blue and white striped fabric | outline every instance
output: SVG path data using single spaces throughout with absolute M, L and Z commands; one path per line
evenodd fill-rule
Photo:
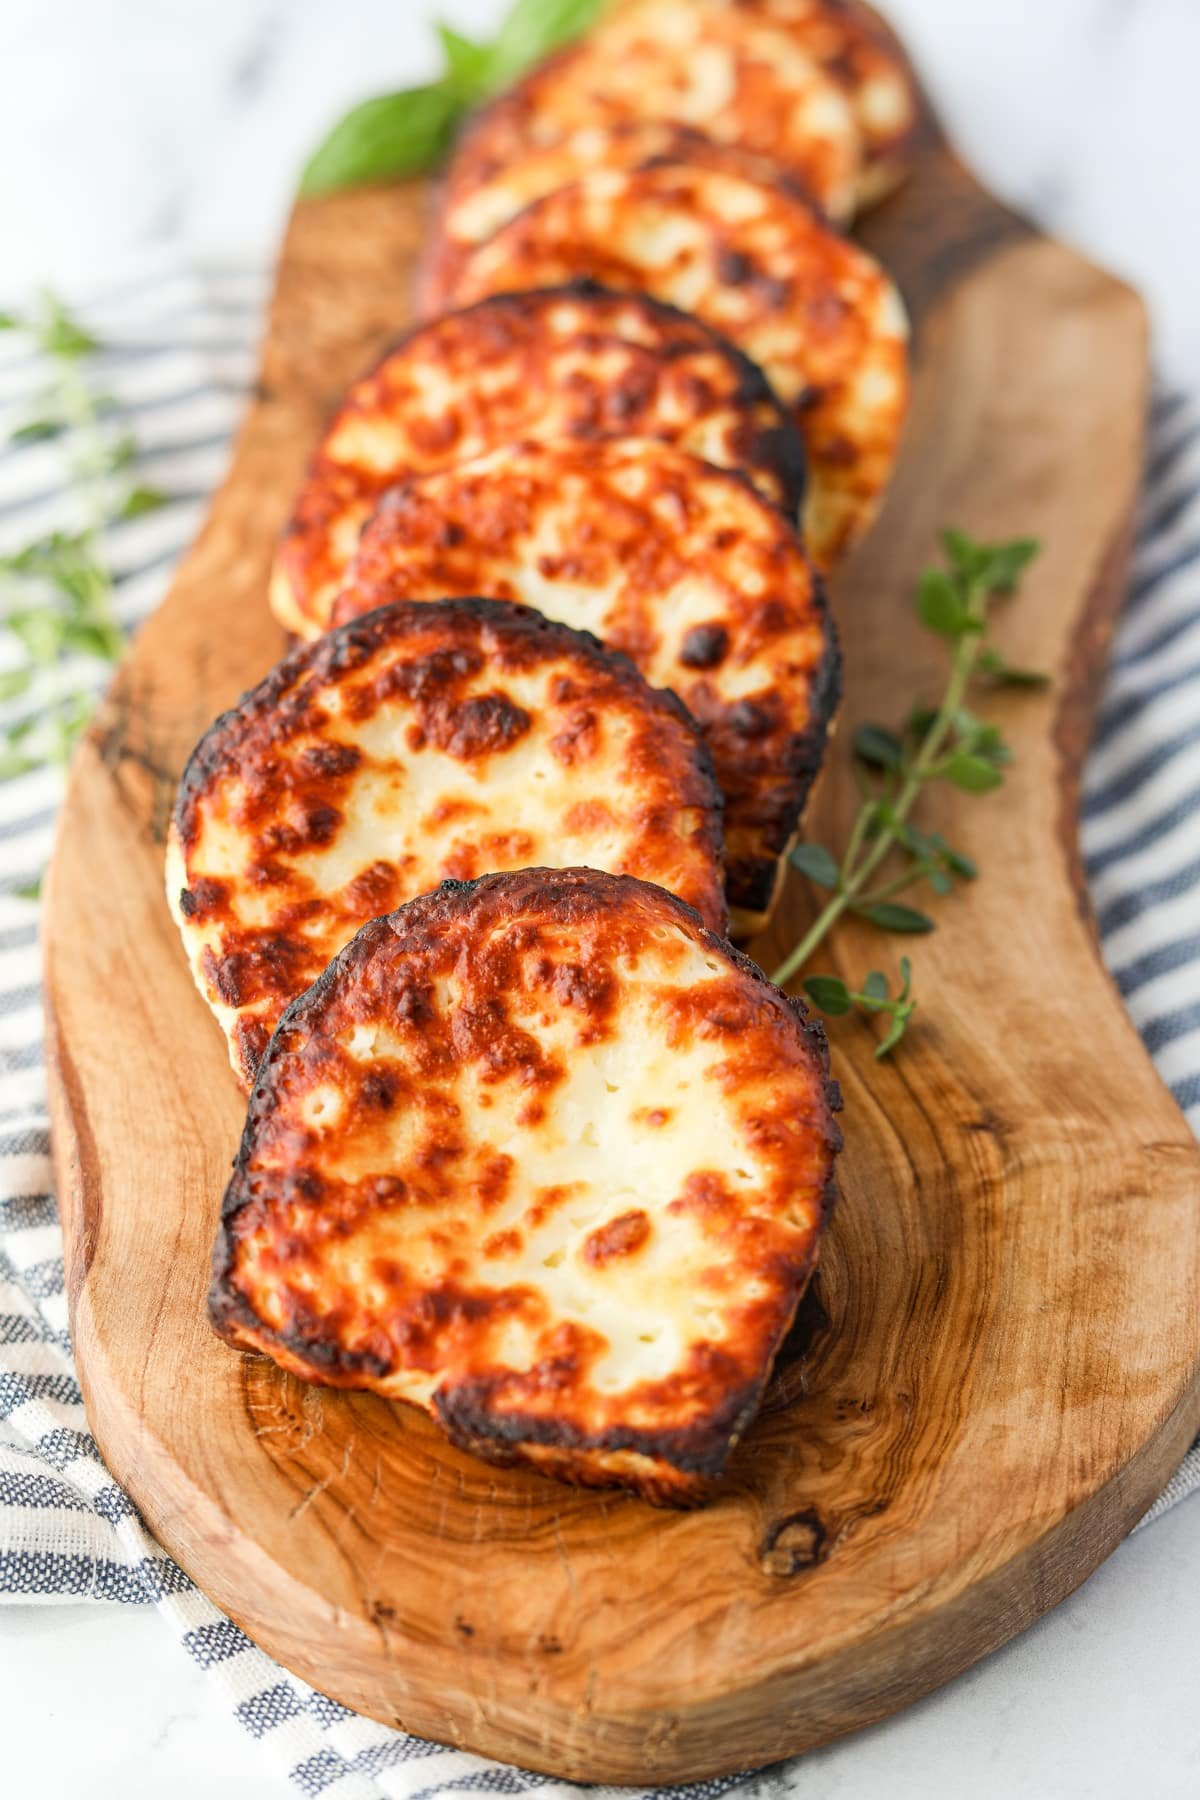
M 568 1794 L 569 1786 L 422 1742 L 353 1715 L 281 1670 L 212 1606 L 156 1544 L 104 1467 L 89 1433 L 71 1360 L 59 1233 L 48 1156 L 35 904 L 18 896 L 39 874 L 49 852 L 57 795 L 56 778 L 34 773 L 0 784 L 0 1599 L 50 1603 L 87 1599 L 155 1603 L 185 1652 L 225 1685 L 234 1713 L 251 1737 L 268 1742 L 301 1794 L 344 1800 L 421 1800 L 455 1792 Z M 1200 587 L 1200 407 L 1168 394 L 1155 405 L 1142 534 L 1085 786 L 1084 847 L 1107 957 L 1143 1037 L 1194 1128 L 1200 1131 Z M 138 478 L 168 492 L 170 505 L 115 529 L 111 545 L 121 621 L 132 626 L 155 604 L 218 479 L 253 366 L 253 348 L 266 280 L 261 268 L 208 265 L 185 272 L 153 269 L 80 305 L 83 320 L 106 345 L 95 373 L 127 415 L 141 450 Z M 64 516 L 59 451 L 46 443 L 0 453 L 0 552 L 72 521 Z M 19 343 L 0 340 L 0 444 L 36 404 L 37 366 Z M 1200 1487 L 1199 1446 L 1145 1521 Z M 737 1784 L 733 1777 L 674 1791 L 710 1800 Z M 10 717 L 37 706 L 37 688 L 7 709 Z

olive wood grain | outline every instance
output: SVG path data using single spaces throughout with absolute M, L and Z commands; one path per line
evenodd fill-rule
M 75 767 L 48 889 L 46 963 L 57 1172 L 65 1222 L 75 1347 L 96 1439 L 160 1539 L 209 1594 L 283 1663 L 347 1704 L 421 1734 L 575 1779 L 653 1783 L 744 1768 L 791 1754 L 892 1712 L 994 1648 L 1069 1593 L 1113 1548 L 1162 1486 L 1200 1422 L 1200 1153 L 1148 1060 L 1096 955 L 1075 843 L 1076 779 L 1122 579 L 1140 463 L 1146 370 L 1143 311 L 1132 293 L 987 199 L 943 145 L 929 141 L 912 181 L 870 220 L 865 235 L 893 267 L 917 315 L 917 387 L 901 463 L 882 520 L 835 588 L 848 675 L 842 744 L 863 717 L 894 718 L 939 675 L 939 651 L 912 622 L 911 586 L 946 522 L 989 536 L 1038 533 L 1046 550 L 999 626 L 1006 653 L 1054 673 L 1051 692 L 990 701 L 1016 752 L 1011 780 L 987 801 L 938 796 L 940 826 L 984 867 L 983 879 L 939 906 L 940 930 L 915 946 L 921 1013 L 901 1056 L 877 1065 L 870 1023 L 837 1023 L 833 1052 L 846 1097 L 843 1191 L 805 1333 L 795 1344 L 715 1506 L 688 1516 L 487 1467 L 448 1446 L 425 1419 L 372 1398 L 319 1391 L 218 1343 L 203 1315 L 209 1246 L 242 1112 L 219 1034 L 193 989 L 161 892 L 162 838 L 174 782 L 196 736 L 282 649 L 263 602 L 272 544 L 323 416 L 343 385 L 403 323 L 424 202 L 420 188 L 355 193 L 299 207 L 287 233 L 256 393 L 226 482 L 163 607 L 143 630 Z M 822 840 L 843 843 L 856 797 L 836 745 L 812 815 Z M 895 963 L 895 942 L 848 925 L 830 946 L 828 964 L 848 974 Z M 806 903 L 796 883 L 761 954 L 767 968 L 802 925 Z

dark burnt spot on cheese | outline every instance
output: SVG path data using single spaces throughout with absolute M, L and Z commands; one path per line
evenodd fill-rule
M 723 624 L 712 623 L 692 627 L 684 634 L 679 651 L 679 660 L 686 668 L 709 669 L 718 666 L 727 656 L 729 648 L 729 631 Z
M 207 878 L 199 878 L 181 891 L 179 898 L 180 909 L 186 919 L 200 922 L 208 917 L 219 916 L 228 901 L 228 889 L 222 882 Z
M 583 1245 L 582 1254 L 588 1264 L 599 1266 L 633 1254 L 645 1246 L 651 1235 L 651 1222 L 646 1213 L 639 1209 L 633 1209 L 616 1217 L 589 1234 Z

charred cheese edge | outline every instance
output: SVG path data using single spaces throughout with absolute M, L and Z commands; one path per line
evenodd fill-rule
M 679 0 L 643 0 L 603 18 L 589 34 L 536 67 L 487 105 L 466 130 L 449 167 L 445 193 L 450 207 L 530 152 L 554 146 L 580 129 L 643 120 L 695 128 L 716 141 L 765 156 L 796 178 L 825 215 L 845 223 L 852 217 L 863 157 L 861 132 L 843 81 L 821 66 L 790 31 L 756 15 Z
M 803 518 L 806 541 L 817 565 L 826 571 L 859 539 L 874 517 L 894 465 L 908 401 L 907 322 L 902 300 L 886 274 L 867 252 L 843 238 L 803 203 L 779 188 L 712 169 L 667 162 L 631 171 L 597 172 L 534 203 L 467 257 L 455 294 L 460 303 L 490 294 L 589 275 L 613 289 L 638 289 L 688 309 L 737 344 L 761 368 L 785 405 L 791 407 L 805 446 L 808 482 Z
M 309 468 L 281 542 L 271 586 L 271 606 L 283 629 L 304 640 L 316 637 L 328 626 L 330 606 L 366 518 L 386 488 L 415 473 L 447 466 L 525 437 L 573 437 L 590 442 L 621 435 L 659 435 L 720 465 L 743 469 L 772 502 L 794 512 L 803 492 L 803 451 L 793 422 L 750 361 L 706 326 L 647 296 L 605 293 L 586 283 L 549 291 L 506 295 L 418 326 L 350 389 L 332 419 Z
M 292 655 L 205 734 L 185 771 L 170 839 L 167 890 L 197 984 L 225 1032 L 235 1073 L 247 1087 L 280 1015 L 364 923 L 446 879 L 541 864 L 584 864 L 661 883 L 696 907 L 708 926 L 725 930 L 719 800 L 707 752 L 678 699 L 652 690 L 628 661 L 579 632 L 503 602 L 466 599 L 381 610 Z
M 631 658 L 652 685 L 678 694 L 706 737 L 723 797 L 727 890 L 735 937 L 747 938 L 766 924 L 777 885 L 779 862 L 797 832 L 807 792 L 818 768 L 839 690 L 838 657 L 822 589 L 792 526 L 741 478 L 659 441 L 523 444 L 412 481 L 388 495 L 366 529 L 333 614 L 338 623 L 391 602 L 482 592 L 535 607 L 547 616 L 593 633 Z
M 860 208 L 871 205 L 895 189 L 907 173 L 921 128 L 921 101 L 912 68 L 892 34 L 872 9 L 856 0 L 678 0 L 682 4 L 721 10 L 786 31 L 796 46 L 842 86 L 852 106 L 860 134 L 863 158 L 855 198 Z M 643 8 L 647 0 L 612 0 L 611 11 L 631 15 Z
M 627 1486 L 657 1504 L 690 1505 L 708 1497 L 760 1401 L 776 1354 L 816 1262 L 840 1142 L 823 1033 L 793 1001 L 661 888 L 591 870 L 526 870 L 443 887 L 366 926 L 282 1019 L 259 1071 L 216 1245 L 209 1315 L 224 1338 L 316 1383 L 367 1390 L 426 1409 L 455 1442 L 496 1463 L 522 1462 L 575 1483 Z
M 759 181 L 780 183 L 803 198 L 801 187 L 770 157 L 717 141 L 697 130 L 650 119 L 633 119 L 616 124 L 584 126 L 548 145 L 533 145 L 516 150 L 498 165 L 477 163 L 472 179 L 458 180 L 452 166 L 421 263 L 419 297 L 423 312 L 436 313 L 449 302 L 465 257 L 473 246 L 484 242 L 526 206 L 594 170 L 639 167 L 661 158 L 725 170 Z

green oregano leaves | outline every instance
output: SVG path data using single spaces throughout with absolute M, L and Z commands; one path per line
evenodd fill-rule
M 924 571 L 917 585 L 916 612 L 922 624 L 950 646 L 951 664 L 943 697 L 935 707 L 915 703 L 900 731 L 874 723 L 859 726 L 853 742 L 856 772 L 862 802 L 840 863 L 824 845 L 800 844 L 789 855 L 793 866 L 830 897 L 806 934 L 773 975 L 782 984 L 806 965 L 838 919 L 848 913 L 895 934 L 922 935 L 936 928 L 932 916 L 897 897 L 922 883 L 938 898 L 978 875 L 974 862 L 935 833 L 919 830 L 909 817 L 925 789 L 941 780 L 972 795 L 987 795 L 1001 786 L 1011 754 L 998 728 L 977 716 L 966 704 L 967 691 L 975 680 L 1027 688 L 1044 685 L 1044 675 L 1011 666 L 987 640 L 990 601 L 1013 592 L 1039 546 L 1029 538 L 996 545 L 979 544 L 960 531 L 943 533 L 946 563 Z M 811 975 L 802 984 L 813 1006 L 831 1017 L 857 1012 L 885 1016 L 889 1022 L 875 1054 L 885 1057 L 901 1039 L 914 1012 L 911 963 L 900 959 L 901 986 L 893 996 L 885 974 L 873 970 L 857 990 L 837 976 Z
M 114 663 L 125 644 L 113 610 L 113 580 L 103 546 L 103 533 L 111 523 L 147 513 L 162 505 L 165 495 L 131 477 L 137 449 L 132 438 L 112 423 L 113 402 L 91 388 L 83 365 L 101 347 L 52 294 L 42 293 L 28 315 L 0 314 L 0 330 L 25 334 L 42 358 L 46 380 L 32 414 L 11 433 L 11 442 L 27 445 L 53 441 L 64 459 L 71 527 L 52 531 L 0 558 L 0 662 L 0 700 L 11 702 L 29 694 L 29 711 L 0 731 L 0 780 L 49 764 L 63 768 L 92 711 L 93 684 L 85 675 L 88 661 Z

